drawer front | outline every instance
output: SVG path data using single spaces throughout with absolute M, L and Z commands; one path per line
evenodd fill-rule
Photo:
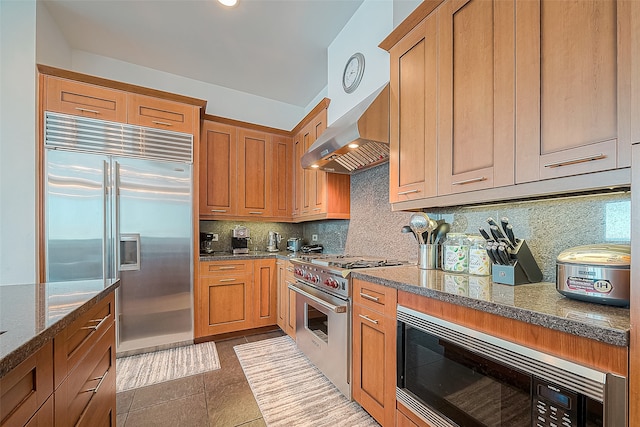
M 53 351 L 52 342 L 48 343 L 0 379 L 0 426 L 6 426 L 25 425 L 32 417 L 53 392 Z
M 69 372 L 71 372 L 85 357 L 94 345 L 97 339 L 114 323 L 115 313 L 114 293 L 112 292 L 109 296 L 100 301 L 86 313 L 58 334 L 54 339 L 55 381 L 56 388 L 62 382 Z
M 252 265 L 253 265 L 251 261 L 233 261 L 229 262 L 200 262 L 200 275 L 223 274 L 232 274 L 241 273 L 243 274 L 252 272 Z
M 129 123 L 144 126 L 157 128 L 172 131 L 194 134 L 194 115 L 195 107 L 189 105 L 161 99 L 135 94 L 128 94 L 127 117 Z
M 115 326 L 112 325 L 98 341 L 91 351 L 55 392 L 55 411 L 56 425 L 104 425 L 103 420 L 92 424 L 86 421 L 100 414 L 104 414 L 106 408 L 110 408 L 109 412 L 115 412 L 115 383 L 116 379 L 115 360 Z
M 46 90 L 46 110 L 116 122 L 124 123 L 127 119 L 126 93 L 119 91 L 83 83 L 47 76 L 45 80 Z
M 397 291 L 396 289 L 355 279 L 353 282 L 353 300 L 355 304 L 358 304 L 383 314 L 387 316 L 395 318 L 397 299 Z

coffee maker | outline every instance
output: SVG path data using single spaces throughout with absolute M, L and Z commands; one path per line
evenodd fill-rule
M 266 250 L 269 252 L 278 252 L 279 250 L 278 246 L 282 239 L 282 237 L 279 232 L 269 231 L 268 234 L 268 239 L 267 246 Z
M 250 232 L 248 228 L 243 226 L 236 225 L 232 232 L 232 254 L 249 254 L 248 243 L 250 239 Z
M 208 233 L 200 232 L 200 254 L 210 254 L 214 252 L 214 233 Z

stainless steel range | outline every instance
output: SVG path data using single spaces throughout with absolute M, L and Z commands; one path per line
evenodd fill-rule
M 295 284 L 289 284 L 288 288 L 296 292 L 296 342 L 298 347 L 347 398 L 351 399 L 351 286 L 350 274 L 353 269 L 374 268 L 405 265 L 405 262 L 375 258 L 337 255 L 314 255 L 310 254 L 291 259 L 294 267 Z

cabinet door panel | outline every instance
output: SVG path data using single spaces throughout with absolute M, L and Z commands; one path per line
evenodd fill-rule
M 193 106 L 137 94 L 129 94 L 127 102 L 127 117 L 128 123 L 178 132 L 190 133 L 194 133 L 194 120 L 199 119 Z
M 465 1 L 450 1 L 443 4 L 440 11 L 439 51 L 440 57 L 439 84 L 439 118 L 438 144 L 439 150 L 438 193 L 442 195 L 514 184 L 514 36 L 513 1 L 497 1 L 469 0 Z
M 518 53 L 516 67 L 517 148 L 516 169 L 518 183 L 606 170 L 629 165 L 630 113 L 630 87 L 629 2 L 602 0 L 578 1 L 538 1 L 516 2 L 516 41 Z
M 202 129 L 200 157 L 200 215 L 205 216 L 232 216 L 236 214 L 236 178 L 237 132 L 236 127 L 205 121 Z
M 391 51 L 391 83 L 390 156 L 390 202 L 394 202 L 417 199 L 436 195 L 437 131 L 437 46 L 436 42 L 437 18 L 436 13 L 428 17 L 399 42 Z
M 268 209 L 269 187 L 269 180 L 267 162 L 270 156 L 270 136 L 264 133 L 240 129 L 238 132 L 238 195 L 239 199 L 238 208 L 238 214 L 254 216 L 258 217 L 271 215 Z
M 276 303 L 277 291 L 277 277 L 275 260 L 271 259 L 255 260 L 254 275 L 254 292 L 252 297 L 254 306 L 253 312 L 254 320 L 253 327 L 271 326 L 277 323 Z
M 292 188 L 293 176 L 291 164 L 293 163 L 293 153 L 292 142 L 290 138 L 272 136 L 272 142 L 271 146 L 272 150 L 271 170 L 272 182 L 266 185 L 272 188 L 271 203 L 272 216 L 287 218 L 291 218 L 293 206 L 292 197 L 293 193 Z
M 104 120 L 125 123 L 127 119 L 126 93 L 119 91 L 54 77 L 45 76 L 46 92 L 46 110 L 82 116 Z

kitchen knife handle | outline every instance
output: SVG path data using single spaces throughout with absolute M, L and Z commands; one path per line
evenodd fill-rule
M 500 241 L 500 240 L 505 238 L 500 229 L 497 225 L 491 225 L 490 228 L 491 233 L 496 241 Z
M 503 232 L 507 233 L 506 232 L 506 228 L 509 223 L 509 219 L 507 217 L 503 217 L 499 220 L 501 221 L 501 225 Z
M 546 168 L 553 168 L 565 166 L 597 160 L 603 159 L 607 157 L 604 153 L 599 153 L 599 154 L 583 157 L 570 159 L 552 163 L 546 164 L 543 166 Z
M 506 233 L 508 238 L 511 242 L 513 245 L 517 245 L 517 241 L 514 234 L 513 230 L 513 226 L 511 224 L 507 224 L 505 228 L 505 233 Z
M 479 228 L 479 231 L 483 238 L 488 241 L 493 241 L 492 237 L 487 233 L 485 229 L 481 228 Z
M 498 260 L 496 260 L 493 254 L 493 251 L 489 248 L 487 248 L 486 251 L 489 258 L 493 264 L 499 264 Z
M 478 177 L 465 180 L 452 182 L 451 186 L 452 185 L 462 185 L 471 183 L 480 182 L 486 180 L 487 178 L 483 176 L 479 177 Z
M 510 265 L 511 263 L 509 256 L 504 246 L 499 246 L 498 249 L 498 253 L 502 262 L 503 262 L 503 265 Z
M 417 189 L 412 189 L 414 190 L 409 190 L 401 192 L 398 192 L 397 195 L 405 195 L 414 193 L 418 193 L 420 191 Z

